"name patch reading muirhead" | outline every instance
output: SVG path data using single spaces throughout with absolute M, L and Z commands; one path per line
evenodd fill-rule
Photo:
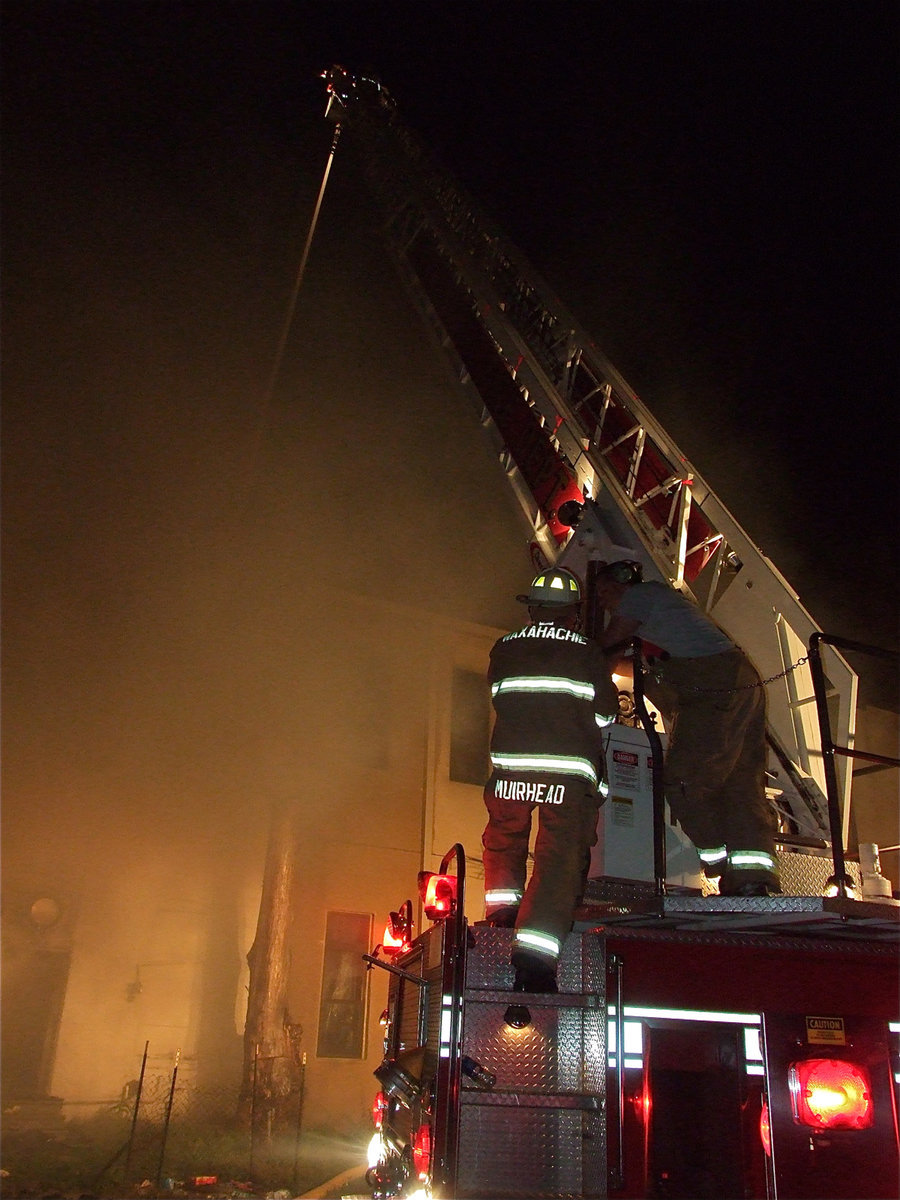
M 559 784 L 531 783 L 498 779 L 494 785 L 494 795 L 498 798 L 506 798 L 528 803 L 549 804 L 562 804 L 565 797 L 565 785 Z

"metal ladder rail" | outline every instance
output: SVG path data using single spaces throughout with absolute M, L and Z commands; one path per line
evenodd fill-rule
M 841 810 L 835 756 L 841 756 L 851 759 L 862 759 L 881 766 L 900 767 L 900 758 L 876 754 L 849 744 L 841 744 L 834 741 L 828 701 L 828 688 L 821 647 L 826 646 L 873 657 L 900 665 L 900 653 L 883 648 L 842 638 L 817 631 L 809 640 L 809 648 L 815 692 L 817 714 L 820 725 L 825 767 L 833 865 L 833 877 L 839 896 L 846 899 L 848 887 L 851 883 L 845 866 L 845 845 L 849 812 Z
M 804 648 L 816 625 L 788 584 L 752 542 L 614 368 L 526 261 L 391 111 L 361 103 L 354 111 L 369 178 L 387 215 L 387 231 L 408 275 L 416 276 L 407 252 L 426 229 L 435 239 L 507 367 L 544 424 L 549 442 L 583 487 L 594 491 L 599 480 L 661 576 L 694 596 L 752 656 L 765 678 L 792 667 L 791 649 Z M 771 720 L 778 742 L 819 785 L 824 803 L 810 805 L 816 824 L 823 826 L 825 783 L 821 750 L 810 714 L 815 700 L 810 672 L 801 666 L 775 697 Z M 844 699 L 840 731 L 852 728 L 856 677 L 846 662 L 839 661 L 834 676 Z M 845 809 L 849 802 L 850 772 L 845 770 L 841 785 Z M 692 557 L 703 564 L 691 580 L 687 564 Z M 758 633 L 763 621 L 770 630 L 763 640 Z
M 545 378 L 524 379 L 530 365 L 523 361 L 522 346 L 507 347 L 506 360 L 550 422 L 561 452 L 574 466 L 583 456 L 636 520 L 636 529 L 652 543 L 650 549 L 673 584 L 683 587 L 698 565 L 688 571 L 688 560 L 699 555 L 705 565 L 715 558 L 705 602 L 709 604 L 721 575 L 721 565 L 751 542 L 651 413 L 541 277 L 454 178 L 441 168 L 418 138 L 366 87 L 359 91 L 354 112 L 365 128 L 364 148 L 370 177 L 393 221 L 397 213 L 405 210 L 407 225 L 414 209 L 416 225 L 429 227 L 468 286 L 481 319 L 489 320 L 485 308 L 503 312 L 503 325 L 515 333 Z M 483 304 L 486 282 L 493 288 L 495 304 Z M 719 520 L 702 511 L 705 503 L 719 510 Z M 653 501 L 659 501 L 652 519 L 645 516 Z M 703 601 L 701 589 L 690 588 L 696 599 Z M 619 469 L 611 466 L 616 451 Z
M 504 313 L 504 325 L 515 330 L 523 345 L 508 348 L 508 367 L 516 372 L 527 352 L 547 377 L 532 383 L 531 389 L 550 400 L 545 415 L 553 421 L 555 437 L 568 443 L 561 451 L 573 464 L 586 453 L 585 440 L 594 444 L 594 456 L 609 457 L 608 463 L 593 462 L 595 471 L 623 489 L 620 499 L 633 507 L 643 534 L 657 543 L 656 550 L 664 555 L 669 577 L 679 585 L 684 581 L 687 560 L 701 554 L 704 566 L 723 537 L 700 514 L 690 489 L 696 475 L 619 374 L 512 246 L 453 180 L 430 163 L 424 149 L 412 155 L 413 140 L 393 121 L 386 130 L 382 127 L 369 158 L 370 178 L 378 189 L 381 203 L 394 213 L 404 212 L 407 223 L 413 208 L 420 226 L 427 226 L 441 242 L 454 266 L 464 275 L 483 320 L 487 308 Z M 384 172 L 377 167 L 383 154 L 395 165 L 398 155 L 407 169 Z M 484 297 L 487 283 L 495 290 L 495 303 L 478 305 L 477 296 Z M 591 400 L 600 393 L 604 398 L 598 412 L 591 409 Z M 575 397 L 580 419 L 562 401 Z M 412 181 L 416 171 L 424 171 L 425 188 L 420 177 Z M 688 544 L 689 521 L 696 526 Z M 645 520 L 642 509 L 654 514 Z M 655 511 L 647 507 L 657 501 Z
M 803 713 L 811 708 L 813 701 L 812 681 L 808 673 L 799 670 L 788 679 L 776 700 L 786 711 L 776 723 L 778 743 L 787 749 L 794 743 L 800 748 L 800 754 L 790 753 L 789 758 L 799 757 L 799 764 L 809 775 L 816 776 L 819 747 L 811 737 L 812 730 Z M 784 616 L 772 621 L 772 635 L 768 643 L 769 658 L 758 663 L 765 675 L 777 675 L 796 661 L 798 648 L 804 645 L 815 625 L 807 613 L 796 604 L 790 621 Z M 771 586 L 774 569 L 759 553 L 745 535 L 741 552 L 746 560 L 751 585 L 768 585 L 768 601 L 773 612 L 786 609 L 785 598 L 793 595 L 779 576 L 775 588 Z M 690 497 L 696 490 L 696 480 L 689 476 L 681 481 L 670 475 L 668 482 L 676 485 L 677 494 L 682 500 L 676 515 L 681 528 L 682 563 L 696 550 L 701 548 L 686 540 L 690 517 Z M 706 544 L 715 547 L 714 564 L 717 579 L 721 582 L 724 560 L 731 552 L 731 542 L 720 534 L 712 534 L 710 526 L 705 524 Z M 821 779 L 822 801 L 807 791 L 803 796 L 817 825 L 823 832 L 827 828 L 826 807 L 824 796 L 824 779 Z M 503 332 L 497 325 L 503 321 L 501 306 L 494 304 L 491 309 L 490 319 L 485 319 L 484 306 L 479 314 L 488 327 L 496 345 L 503 339 Z M 616 491 L 619 510 L 624 511 L 633 499 L 616 480 L 603 476 L 608 489 Z M 475 291 L 478 283 L 462 277 L 459 282 L 469 293 L 474 311 L 476 306 Z M 407 255 L 402 255 L 410 282 L 421 285 L 421 281 Z M 541 390 L 552 397 L 552 388 L 545 379 L 532 388 L 530 394 L 539 395 Z M 845 728 L 849 725 L 852 707 L 849 701 L 845 703 L 842 723 Z M 458 249 L 451 246 L 448 260 L 455 265 L 462 259 Z M 424 228 L 434 229 L 419 213 L 420 219 L 411 240 Z M 567 456 L 560 445 L 557 450 L 561 460 L 567 461 L 577 453 L 571 449 Z M 669 578 L 677 572 L 677 566 L 670 557 L 663 562 L 670 567 Z M 581 450 L 582 458 L 594 462 L 594 454 L 589 450 Z M 523 374 L 520 353 L 518 370 L 510 372 L 515 376 Z M 646 534 L 647 529 L 631 523 L 637 532 Z M 844 689 L 849 690 L 851 674 L 847 668 L 848 679 Z M 557 425 L 556 436 L 561 441 L 562 434 Z M 754 658 L 760 659 L 757 642 Z M 448 236 L 445 232 L 443 245 L 446 249 Z M 634 508 L 639 511 L 640 505 L 635 503 Z M 602 474 L 602 466 L 596 473 Z M 427 290 L 424 299 L 427 304 Z
M 427 152 L 395 117 L 386 123 L 380 109 L 373 115 L 364 110 L 368 173 L 394 232 L 395 249 L 404 254 L 420 229 L 429 228 L 471 292 L 473 306 L 492 333 L 511 373 L 522 375 L 522 385 L 549 424 L 560 455 L 577 470 L 580 459 L 609 486 L 667 577 L 679 587 L 715 558 L 707 590 L 713 596 L 723 563 L 734 556 L 724 537 L 703 514 L 697 497 L 710 492 L 618 373 L 518 253 L 458 185 L 431 160 Z M 569 411 L 564 398 L 575 396 L 579 412 Z M 598 394 L 604 397 L 598 409 L 590 403 Z M 539 368 L 544 377 L 527 380 Z

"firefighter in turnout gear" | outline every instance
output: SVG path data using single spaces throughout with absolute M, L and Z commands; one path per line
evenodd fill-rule
M 491 651 L 489 678 L 496 718 L 491 745 L 492 772 L 483 792 L 489 817 L 483 836 L 486 920 L 515 928 L 512 962 L 516 970 L 516 991 L 555 992 L 557 961 L 585 883 L 591 848 L 597 840 L 598 809 L 605 795 L 603 728 L 614 723 L 619 701 L 602 647 L 581 634 L 581 590 L 577 578 L 569 572 L 555 567 L 537 575 L 528 594 L 516 598 L 529 606 L 530 624 L 499 639 Z M 539 813 L 532 875 L 526 888 L 526 867 L 533 810 Z
M 665 793 L 671 812 L 697 847 L 709 877 L 720 877 L 720 895 L 763 896 L 780 892 L 774 841 L 776 821 L 765 793 L 766 748 L 765 729 L 765 695 L 760 676 L 745 654 L 688 598 L 662 582 L 643 581 L 640 564 L 622 561 L 601 566 L 596 583 L 597 599 L 611 616 L 600 640 L 615 661 L 631 637 L 645 639 L 663 652 L 647 679 L 647 691 L 672 723 L 665 765 Z

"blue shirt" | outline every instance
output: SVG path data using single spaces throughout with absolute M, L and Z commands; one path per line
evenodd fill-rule
M 674 657 L 706 657 L 734 649 L 734 644 L 698 606 L 680 592 L 661 582 L 647 581 L 629 586 L 615 610 L 616 615 L 639 622 L 638 636 L 654 644 Z

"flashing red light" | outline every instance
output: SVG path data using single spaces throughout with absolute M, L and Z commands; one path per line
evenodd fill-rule
M 395 934 L 391 920 L 389 919 L 385 927 L 382 942 L 382 946 L 386 954 L 393 955 L 397 954 L 402 951 L 406 944 L 405 938 L 402 932 Z
M 452 875 L 439 875 L 429 872 L 420 872 L 419 877 L 419 892 L 422 899 L 425 915 L 433 922 L 444 920 L 455 911 L 457 891 L 457 877 Z
M 432 1146 L 431 1128 L 429 1124 L 423 1124 L 418 1129 L 415 1138 L 413 1148 L 413 1163 L 416 1174 L 419 1180 L 426 1181 L 430 1174 Z
M 763 1098 L 760 1116 L 759 1127 L 759 1133 L 761 1142 L 767 1157 L 771 1157 L 771 1129 L 768 1105 L 766 1100 Z
M 857 1064 L 838 1059 L 820 1058 L 799 1061 L 791 1064 L 789 1078 L 794 1119 L 799 1123 L 818 1130 L 849 1129 L 862 1129 L 871 1126 L 874 1118 L 869 1078 L 865 1070 Z
M 411 942 L 411 911 L 410 902 L 407 901 L 400 913 L 390 912 L 382 940 L 382 947 L 386 954 L 392 957 L 409 949 Z
M 384 1116 L 388 1107 L 388 1100 L 386 1095 L 383 1091 L 379 1091 L 374 1098 L 372 1106 L 372 1119 L 376 1130 L 381 1130 L 383 1125 Z

